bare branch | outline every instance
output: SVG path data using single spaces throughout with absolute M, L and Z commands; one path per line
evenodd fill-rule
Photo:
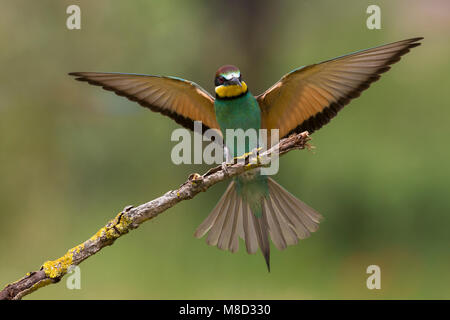
M 78 265 L 83 261 L 96 253 L 103 248 L 113 244 L 115 240 L 146 221 L 153 218 L 181 201 L 191 199 L 199 193 L 218 183 L 247 171 L 260 167 L 268 166 L 273 158 L 295 149 L 303 149 L 310 146 L 307 143 L 310 139 L 307 131 L 299 134 L 294 134 L 280 141 L 277 145 L 266 151 L 261 153 L 256 157 L 256 161 L 252 161 L 255 157 L 255 153 L 250 153 L 238 158 L 245 161 L 237 161 L 233 164 L 227 164 L 225 172 L 221 165 L 211 169 L 203 175 L 195 173 L 190 175 L 187 181 L 181 185 L 178 189 L 169 191 L 160 197 L 136 207 L 128 206 L 113 219 L 111 220 L 94 235 L 83 243 L 68 250 L 66 254 L 58 259 L 45 262 L 38 271 L 30 272 L 16 282 L 7 285 L 0 293 L 0 300 L 20 299 L 24 296 L 46 285 L 58 282 L 68 272 L 69 268 Z

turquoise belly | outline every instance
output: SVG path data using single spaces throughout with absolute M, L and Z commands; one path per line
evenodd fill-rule
M 241 97 L 233 99 L 216 99 L 215 106 L 216 117 L 225 140 L 225 144 L 229 147 L 233 157 L 240 156 L 239 151 L 237 147 L 238 143 L 238 139 L 234 137 L 234 143 L 227 143 L 227 129 L 242 129 L 246 131 L 249 129 L 254 129 L 256 134 L 256 139 L 259 139 L 259 131 L 261 124 L 261 118 L 259 106 L 255 98 L 248 92 L 247 94 Z M 257 141 L 252 141 L 246 136 L 245 143 L 245 148 L 240 147 L 244 154 L 257 147 Z
M 229 148 L 232 156 L 235 157 L 242 155 L 242 153 L 249 152 L 258 147 L 259 130 L 261 126 L 261 118 L 259 106 L 255 98 L 249 92 L 245 95 L 235 99 L 216 99 L 215 106 L 216 118 L 224 137 L 224 142 Z M 238 194 L 249 204 L 252 211 L 256 216 L 261 216 L 261 202 L 262 198 L 268 196 L 267 176 L 261 176 L 258 170 L 248 172 L 243 175 L 234 178 L 236 185 Z M 227 139 L 226 129 L 242 129 L 245 131 L 249 129 L 254 129 L 256 134 L 256 140 L 246 137 L 244 141 L 244 147 L 238 148 L 239 140 L 234 136 L 234 143 L 230 143 Z

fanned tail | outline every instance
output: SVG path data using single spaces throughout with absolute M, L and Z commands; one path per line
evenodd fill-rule
M 258 216 L 253 213 L 248 203 L 237 193 L 235 182 L 231 182 L 224 194 L 210 214 L 196 230 L 193 236 L 200 238 L 208 233 L 206 241 L 209 245 L 216 246 L 220 249 L 235 252 L 239 249 L 239 237 L 245 241 L 247 252 L 253 255 L 260 247 L 270 272 L 270 237 L 276 248 L 283 250 L 289 245 L 297 244 L 299 239 L 305 239 L 313 232 L 317 230 L 322 216 L 316 211 L 295 197 L 273 180 L 268 177 L 268 196 L 262 199 L 261 206 L 262 214 Z

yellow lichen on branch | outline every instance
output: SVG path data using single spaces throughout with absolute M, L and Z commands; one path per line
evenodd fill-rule
M 73 253 L 71 252 L 72 248 L 62 257 L 56 260 L 50 261 L 46 261 L 42 266 L 42 268 L 48 278 L 55 279 L 61 278 L 62 276 L 66 274 L 69 268 L 72 264 L 73 258 Z
M 106 242 L 110 245 L 116 239 L 129 231 L 128 229 L 132 221 L 121 212 L 113 219 L 108 222 L 105 226 L 100 229 L 89 239 L 81 244 L 69 249 L 65 255 L 53 261 L 46 261 L 41 268 L 45 273 L 46 276 L 51 279 L 59 279 L 66 274 L 71 266 L 77 265 L 87 257 L 88 255 L 84 252 L 86 248 L 90 248 L 100 242 Z

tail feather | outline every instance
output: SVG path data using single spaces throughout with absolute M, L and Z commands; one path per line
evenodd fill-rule
M 243 239 L 248 253 L 253 254 L 260 248 L 266 262 L 269 272 L 270 270 L 270 237 L 277 249 L 284 250 L 287 246 L 297 244 L 299 239 L 307 238 L 313 232 L 317 230 L 322 217 L 319 213 L 292 195 L 272 179 L 268 178 L 268 185 L 269 195 L 261 201 L 262 216 L 256 216 L 252 211 L 249 205 L 237 192 L 235 181 L 231 182 L 225 193 L 210 214 L 196 230 L 194 236 L 199 238 L 208 233 L 206 242 L 210 245 L 216 245 L 221 249 L 236 252 L 239 247 L 239 237 Z
M 269 184 L 272 184 L 276 188 L 281 191 L 282 195 L 290 201 L 290 203 L 297 207 L 297 208 L 306 215 L 297 215 L 302 221 L 308 225 L 308 229 L 312 232 L 316 231 L 318 229 L 318 225 L 322 219 L 321 214 L 316 211 L 294 196 L 280 185 L 274 181 L 275 180 L 270 179 Z
M 234 213 L 232 210 L 234 206 L 233 199 L 234 201 L 236 192 L 232 190 L 225 200 L 218 213 L 217 218 L 212 226 L 207 238 L 206 242 L 210 245 L 214 246 L 218 244 L 219 238 L 227 223 L 227 218 Z
M 235 209 L 234 211 L 235 213 L 233 217 L 231 232 L 229 241 L 228 246 L 229 250 L 234 253 L 238 250 L 239 244 L 239 223 L 243 224 L 242 223 L 242 198 L 238 197 L 237 198 Z
M 244 238 L 248 254 L 253 254 L 257 252 L 258 246 L 258 241 L 253 219 L 251 210 L 248 204 L 245 201 L 244 205 L 243 216 L 243 220 Z
M 284 250 L 287 246 L 287 242 L 284 236 L 278 216 L 278 213 L 276 213 L 271 203 L 271 199 L 265 199 L 263 205 L 263 209 L 267 217 L 269 231 L 272 241 L 276 247 L 280 250 Z M 267 214 L 267 212 L 272 212 L 272 214 Z
M 269 191 L 276 196 L 272 198 L 278 203 L 283 215 L 287 222 L 293 226 L 296 233 L 301 240 L 310 236 L 310 232 L 314 232 L 318 229 L 318 225 L 322 217 L 319 213 L 292 195 L 273 180 L 269 178 Z
M 234 188 L 234 181 L 232 181 L 229 185 L 227 189 L 218 202 L 215 207 L 208 216 L 199 226 L 196 230 L 194 234 L 195 237 L 200 238 L 202 237 L 209 231 L 216 221 L 219 215 L 223 210 L 223 207 L 224 203 L 228 203 L 231 195 L 231 193 L 235 191 Z
M 275 194 L 271 194 L 273 195 L 268 203 L 271 208 L 271 212 L 273 212 L 273 217 L 278 219 L 280 223 L 281 231 L 280 237 L 284 239 L 287 245 L 296 245 L 299 239 L 294 227 L 293 223 L 291 223 L 285 217 L 284 211 L 279 203 L 275 198 Z M 270 231 L 275 234 L 277 231 L 274 227 Z M 276 236 L 271 235 L 272 239 Z
M 262 217 L 257 217 L 253 214 L 251 214 L 252 218 L 253 218 L 255 227 L 257 234 L 258 243 L 262 253 L 265 259 L 268 270 L 270 273 L 270 249 L 269 230 L 267 218 L 267 213 L 264 206 L 262 206 Z
M 237 211 L 238 200 L 238 196 L 236 192 L 232 192 L 231 197 L 229 204 L 228 210 L 225 211 L 223 215 L 225 216 L 223 226 L 221 230 L 219 230 L 220 234 L 217 245 L 219 249 L 226 250 L 228 249 L 232 233 L 231 230 L 232 230 L 233 220 L 235 220 L 236 215 Z
M 287 204 L 281 195 L 280 196 L 279 190 L 269 187 L 269 189 L 273 197 L 274 202 L 279 209 L 281 214 L 282 220 L 284 220 L 287 225 L 289 225 L 296 234 L 299 239 L 303 239 L 308 238 L 310 234 L 308 230 L 304 226 L 294 215 L 296 214 L 292 212 L 292 210 Z

